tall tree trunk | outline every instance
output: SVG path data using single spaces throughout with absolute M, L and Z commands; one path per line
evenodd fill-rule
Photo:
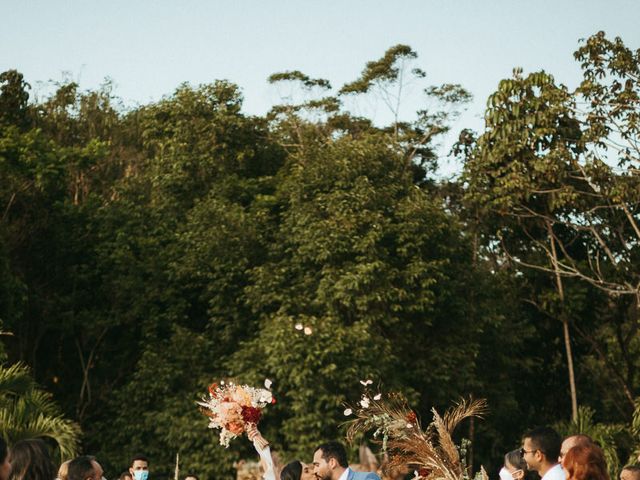
M 565 347 L 567 358 L 567 364 L 568 368 L 570 389 L 572 409 L 572 420 L 577 423 L 578 419 L 577 396 L 574 370 L 570 336 L 569 325 L 565 315 L 563 314 L 562 324 L 563 322 L 563 332 Z
M 566 354 L 569 379 L 572 413 L 572 421 L 577 422 L 578 418 L 577 395 L 571 343 L 571 339 L 569 327 L 569 322 L 566 313 L 564 291 L 562 278 L 559 272 L 556 247 L 555 244 L 555 237 L 553 234 L 551 223 L 547 220 L 546 224 L 551 250 L 551 257 L 556 279 L 556 284 L 561 306 L 561 319 L 563 326 L 563 334 Z

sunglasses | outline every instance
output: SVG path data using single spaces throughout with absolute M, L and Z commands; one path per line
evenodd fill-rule
M 532 450 L 528 451 L 523 448 L 522 447 L 519 451 L 522 458 L 523 457 L 528 453 L 533 453 L 537 451 L 538 450 Z

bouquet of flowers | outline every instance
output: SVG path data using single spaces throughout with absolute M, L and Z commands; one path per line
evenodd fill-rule
M 240 435 L 253 425 L 257 425 L 261 418 L 262 410 L 266 405 L 275 403 L 275 399 L 270 391 L 271 381 L 265 380 L 265 388 L 256 388 L 245 385 L 237 385 L 231 382 L 226 383 L 223 381 L 211 384 L 208 388 L 208 394 L 198 404 L 202 413 L 209 417 L 209 428 L 220 429 L 220 444 L 228 448 L 230 440 Z

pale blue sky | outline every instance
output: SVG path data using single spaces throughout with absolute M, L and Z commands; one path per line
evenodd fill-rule
M 224 78 L 238 84 L 245 94 L 245 112 L 262 115 L 278 100 L 278 92 L 265 81 L 272 72 L 299 69 L 311 76 L 328 78 L 335 87 L 356 78 L 367 61 L 380 57 L 389 46 L 404 42 L 416 50 L 431 83 L 460 83 L 474 94 L 475 102 L 454 128 L 481 128 L 484 103 L 501 78 L 509 77 L 514 66 L 522 66 L 525 72 L 544 69 L 572 88 L 578 83 L 580 71 L 572 56 L 580 39 L 603 29 L 610 36 L 620 36 L 631 48 L 640 48 L 640 0 L 449 0 L 367 0 L 238 0 L 234 1 L 204 0 L 0 0 L 0 71 L 16 67 L 31 84 L 61 79 L 66 71 L 85 88 L 95 88 L 108 75 L 117 85 L 116 93 L 129 105 L 149 102 L 171 93 L 181 82 L 202 83 Z

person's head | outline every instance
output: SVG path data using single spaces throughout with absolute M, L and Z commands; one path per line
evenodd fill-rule
M 557 463 L 561 444 L 561 438 L 555 430 L 549 427 L 539 427 L 528 432 L 523 439 L 523 445 L 521 449 L 521 453 L 529 469 L 537 472 L 543 477 L 547 470 Z
M 504 467 L 514 480 L 523 480 L 527 471 L 528 471 L 526 463 L 523 458 L 519 449 L 516 449 L 505 454 L 504 461 Z
M 71 460 L 67 460 L 60 465 L 58 469 L 57 476 L 57 480 L 67 480 L 68 474 L 68 467 Z
M 147 480 L 149 473 L 149 462 L 147 457 L 143 455 L 139 454 L 133 457 L 131 461 L 129 470 L 134 480 Z
M 327 442 L 317 447 L 314 453 L 313 459 L 314 475 L 320 480 L 337 480 L 343 472 L 348 466 L 346 451 L 343 445 L 338 442 Z
M 94 456 L 84 455 L 74 458 L 69 464 L 67 476 L 67 480 L 103 480 L 103 470 L 100 464 L 95 460 Z
M 12 467 L 10 461 L 9 456 L 9 452 L 7 444 L 2 436 L 0 436 L 0 480 L 8 480 L 11 474 Z
M 577 446 L 570 449 L 564 457 L 562 465 L 567 475 L 567 480 L 609 480 L 606 463 L 602 449 L 593 443 L 586 446 Z
M 47 445 L 42 439 L 28 439 L 17 442 L 11 449 L 11 474 L 10 478 L 13 480 L 54 480 L 57 472 L 51 459 Z
M 312 465 L 301 462 L 297 460 L 294 460 L 283 467 L 280 476 L 280 480 L 315 480 L 314 469 Z
M 640 465 L 626 465 L 622 470 L 620 474 L 620 480 L 640 480 Z
M 128 470 L 123 472 L 122 472 L 119 477 L 118 480 L 133 480 L 133 477 L 129 471 Z
M 561 445 L 560 452 L 558 460 L 561 463 L 568 450 L 576 446 L 587 446 L 593 444 L 592 439 L 587 435 L 581 434 L 577 434 L 566 437 L 563 441 Z

